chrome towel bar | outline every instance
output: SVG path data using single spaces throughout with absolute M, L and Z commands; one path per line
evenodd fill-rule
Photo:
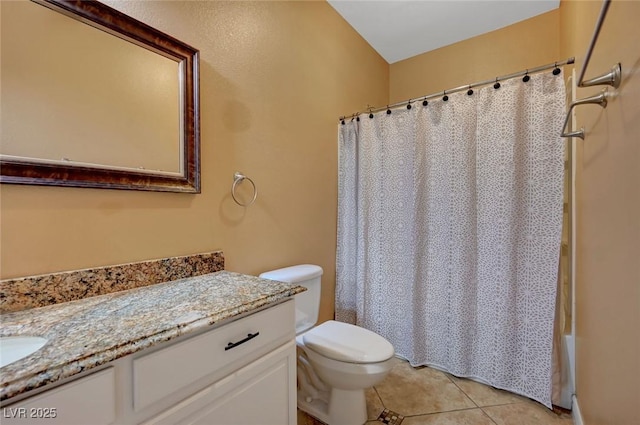
M 608 10 L 612 0 L 604 0 L 602 6 L 591 40 L 586 53 L 584 62 L 577 81 L 576 87 L 588 87 L 600 85 L 608 85 L 617 89 L 620 85 L 622 75 L 621 64 L 619 63 L 615 64 L 609 72 L 585 81 L 584 77 L 601 30 Z M 566 116 L 560 137 L 578 137 L 584 140 L 585 130 L 583 127 L 575 131 L 567 132 L 566 128 L 570 118 L 573 107 L 585 104 L 597 104 L 604 108 L 607 106 L 607 93 L 605 89 L 603 92 L 597 95 L 575 101 L 571 103 Z
M 607 104 L 607 91 L 605 88 L 600 94 L 589 97 L 582 99 L 577 100 L 571 103 L 564 122 L 561 137 L 578 137 L 584 140 L 585 129 L 583 127 L 578 130 L 570 132 L 566 132 L 566 128 L 572 111 L 574 107 L 585 104 L 596 104 L 602 107 L 602 108 L 606 108 Z

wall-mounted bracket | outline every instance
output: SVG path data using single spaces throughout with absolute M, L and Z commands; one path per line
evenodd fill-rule
M 615 64 L 610 71 L 597 77 L 584 81 L 579 84 L 579 87 L 587 87 L 599 85 L 609 85 L 617 89 L 620 85 L 621 79 L 621 63 Z

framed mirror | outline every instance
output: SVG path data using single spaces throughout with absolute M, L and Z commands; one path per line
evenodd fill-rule
M 200 193 L 198 50 L 97 1 L 89 0 L 33 0 L 29 1 L 0 2 L 2 53 L 1 90 L 0 182 L 5 183 Z

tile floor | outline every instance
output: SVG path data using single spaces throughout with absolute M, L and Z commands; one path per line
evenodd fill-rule
M 459 378 L 428 367 L 413 368 L 405 361 L 395 358 L 395 365 L 384 381 L 367 391 L 368 425 L 382 424 L 397 425 L 573 425 L 571 414 L 565 411 L 551 411 L 542 405 L 529 399 L 469 380 Z M 318 425 L 323 424 L 298 410 L 298 425 Z

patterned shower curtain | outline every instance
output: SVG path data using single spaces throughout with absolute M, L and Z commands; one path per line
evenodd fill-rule
M 467 377 L 526 396 L 551 407 L 552 348 L 563 203 L 564 142 L 559 138 L 565 111 L 565 90 L 562 74 L 555 76 L 550 73 L 532 75 L 528 83 L 518 78 L 503 82 L 499 90 L 488 85 L 469 96 L 465 91 L 449 95 L 449 101 L 435 100 L 424 106 L 418 101 L 411 108 L 361 117 L 339 127 L 339 169 L 336 319 L 373 330 L 391 341 L 397 353 L 415 365 L 429 365 L 462 377 Z

